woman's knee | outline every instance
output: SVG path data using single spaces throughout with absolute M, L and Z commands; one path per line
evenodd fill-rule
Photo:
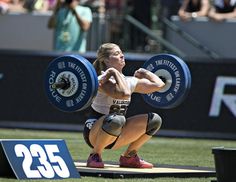
M 104 118 L 103 124 L 102 127 L 103 130 L 110 135 L 115 136 L 119 136 L 122 130 L 122 129 L 126 122 L 126 118 L 122 115 L 111 114 Z
M 158 114 L 154 113 L 148 113 L 148 118 L 147 122 L 146 133 L 147 135 L 151 135 L 151 136 L 155 134 L 160 128 L 162 124 L 162 119 Z

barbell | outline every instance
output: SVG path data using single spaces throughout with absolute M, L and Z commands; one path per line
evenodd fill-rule
M 49 102 L 61 111 L 70 112 L 81 111 L 90 106 L 97 93 L 98 87 L 98 80 L 96 72 L 92 64 L 85 58 L 79 55 L 65 55 L 56 58 L 47 66 L 45 77 L 45 89 Z M 191 85 L 191 76 L 189 68 L 181 58 L 171 54 L 158 54 L 147 60 L 142 67 L 156 74 L 165 82 L 165 86 L 160 91 L 147 94 L 141 94 L 145 102 L 155 108 L 161 108 L 165 109 L 177 107 L 179 105 L 184 101 L 189 92 Z

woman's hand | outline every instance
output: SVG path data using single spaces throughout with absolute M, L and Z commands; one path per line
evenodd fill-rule
M 135 77 L 141 79 L 145 78 L 146 79 L 154 83 L 157 83 L 164 86 L 165 84 L 158 76 L 150 71 L 147 70 L 143 68 L 139 68 L 141 69 L 136 70 L 134 74 Z
M 102 74 L 100 79 L 99 80 L 99 90 L 114 98 L 121 99 L 126 99 L 130 97 L 131 93 L 126 81 L 124 75 L 114 68 L 109 68 Z
M 135 92 L 142 93 L 151 93 L 159 90 L 165 86 L 165 83 L 156 75 L 150 71 L 147 70 L 143 68 L 141 68 L 136 71 L 135 70 L 134 76 L 139 79 L 138 83 L 135 89 Z
M 103 70 L 102 74 L 99 79 L 99 84 L 103 84 L 109 81 L 110 82 L 115 83 L 115 80 L 113 76 L 118 73 L 115 72 L 119 72 L 117 70 L 113 68 L 110 68 L 108 69 L 104 72 Z
M 148 70 L 147 70 L 143 68 L 139 68 L 139 69 L 135 71 L 134 75 L 135 77 L 140 79 L 145 78 L 149 77 L 148 76 Z

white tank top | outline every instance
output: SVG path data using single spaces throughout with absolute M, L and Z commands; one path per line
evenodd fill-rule
M 122 99 L 115 99 L 109 96 L 102 92 L 98 91 L 96 96 L 91 106 L 95 111 L 106 115 L 110 113 L 117 112 L 121 114 L 125 115 L 127 108 L 130 103 L 131 99 L 131 96 L 130 98 L 126 100 Z M 127 81 L 127 84 L 131 91 L 131 93 L 133 93 L 137 84 L 138 80 L 136 77 L 132 76 L 125 76 L 125 80 Z

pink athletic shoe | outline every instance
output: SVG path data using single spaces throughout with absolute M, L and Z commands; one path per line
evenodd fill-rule
M 95 153 L 96 154 L 90 154 L 90 155 L 87 161 L 87 167 L 96 168 L 104 168 L 104 163 L 103 163 L 101 158 L 99 154 Z
M 153 164 L 147 162 L 139 158 L 137 154 L 135 156 L 131 157 L 129 157 L 121 156 L 119 162 L 120 160 L 120 167 L 138 168 L 152 168 L 153 166 Z

